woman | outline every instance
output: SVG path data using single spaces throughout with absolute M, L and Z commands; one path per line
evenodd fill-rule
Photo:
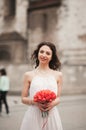
M 3 69 L 0 69 L 0 114 L 1 116 L 2 108 L 2 103 L 4 103 L 6 111 L 6 114 L 9 114 L 9 107 L 7 101 L 7 94 L 9 90 L 9 79 L 7 75 L 6 71 L 3 67 Z
M 29 106 L 27 111 L 25 115 L 21 126 L 21 130 L 62 130 L 62 126 L 61 122 L 57 108 L 57 106 L 60 102 L 60 98 L 62 83 L 62 74 L 59 70 L 61 66 L 61 64 L 58 58 L 56 48 L 54 44 L 49 42 L 43 42 L 38 45 L 36 50 L 34 51 L 32 55 L 32 59 L 35 60 L 36 65 L 34 70 L 27 72 L 24 75 L 24 86 L 22 92 L 22 102 L 27 105 Z M 34 96 L 38 91 L 46 89 L 44 90 L 48 89 L 54 92 L 55 92 L 57 98 L 51 102 L 46 104 L 38 103 L 34 101 Z M 41 115 L 44 110 L 44 112 L 48 111 L 49 113 L 47 117 L 45 118 L 41 117 L 43 116 Z M 29 97 L 28 95 L 29 92 Z

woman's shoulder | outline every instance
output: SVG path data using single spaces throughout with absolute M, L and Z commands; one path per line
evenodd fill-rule
M 34 76 L 34 70 L 30 70 L 32 71 L 28 71 L 24 73 L 24 78 L 30 79 L 31 78 Z
M 53 73 L 56 78 L 62 78 L 63 76 L 62 72 L 61 71 L 53 70 Z
M 57 75 L 62 76 L 62 72 L 61 71 L 53 70 L 53 73 Z

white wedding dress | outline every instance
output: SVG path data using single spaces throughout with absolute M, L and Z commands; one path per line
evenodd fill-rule
M 25 114 L 20 130 L 63 130 L 61 121 L 57 107 L 56 105 L 52 110 L 49 111 L 48 117 L 43 118 L 42 115 L 42 114 L 38 107 L 34 105 L 30 105 L 29 107 L 28 105 L 28 109 Z M 58 89 L 56 80 L 55 80 L 54 76 L 50 76 L 51 75 L 47 76 L 35 76 L 32 81 L 30 87 L 30 98 L 33 99 L 33 97 L 36 93 L 36 92 L 44 89 L 48 89 L 55 92 L 57 94 Z M 43 126 L 45 122 L 45 126 L 43 128 Z

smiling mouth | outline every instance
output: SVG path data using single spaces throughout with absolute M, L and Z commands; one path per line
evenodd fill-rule
M 43 61 L 47 60 L 48 59 L 42 58 L 40 59 Z

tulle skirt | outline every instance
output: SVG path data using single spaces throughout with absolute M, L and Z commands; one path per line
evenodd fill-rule
M 61 121 L 57 107 L 55 107 L 51 110 L 49 111 L 47 116 L 46 117 L 42 117 L 42 112 L 37 108 L 39 107 L 33 106 L 29 106 L 28 110 L 26 111 L 22 122 L 20 130 L 63 130 Z

